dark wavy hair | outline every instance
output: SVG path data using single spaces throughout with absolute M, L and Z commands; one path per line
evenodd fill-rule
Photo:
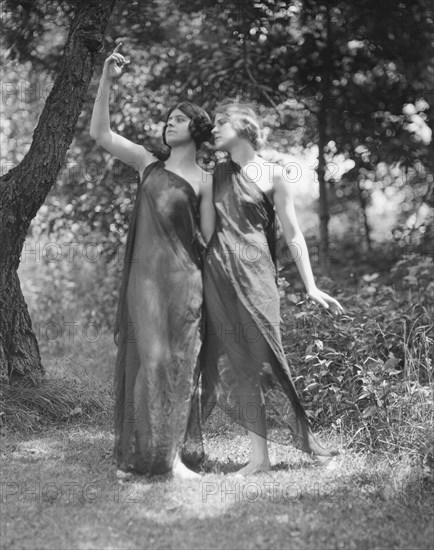
M 190 102 L 184 101 L 170 109 L 166 118 L 166 123 L 163 129 L 163 142 L 168 147 L 166 140 L 167 121 L 170 115 L 174 110 L 178 109 L 189 118 L 191 119 L 189 125 L 189 130 L 196 147 L 196 151 L 202 144 L 210 139 L 212 135 L 211 132 L 213 128 L 210 117 L 209 116 L 204 109 Z

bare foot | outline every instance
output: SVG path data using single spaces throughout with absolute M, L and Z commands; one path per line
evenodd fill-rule
M 116 473 L 116 476 L 118 480 L 122 482 L 129 481 L 133 478 L 133 476 L 132 472 L 126 472 L 120 469 L 118 469 Z
M 237 471 L 234 475 L 238 476 L 242 476 L 244 477 L 262 473 L 271 471 L 271 465 L 269 461 L 266 462 L 258 463 L 251 462 L 244 467 Z
M 331 470 L 335 469 L 337 467 L 337 463 L 336 456 L 334 456 L 310 455 L 314 463 L 315 464 L 324 468 L 324 469 Z
M 182 461 L 178 459 L 175 463 L 173 467 L 173 476 L 179 479 L 196 479 L 202 477 L 198 474 L 185 466 Z

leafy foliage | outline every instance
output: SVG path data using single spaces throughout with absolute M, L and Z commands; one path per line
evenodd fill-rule
M 319 125 L 323 125 L 328 143 L 323 153 L 330 169 L 325 176 L 329 186 L 331 215 L 336 215 L 349 207 L 363 214 L 360 219 L 361 234 L 370 232 L 369 220 L 363 219 L 374 192 L 393 186 L 409 195 L 407 217 L 411 216 L 430 195 L 433 168 L 428 151 L 433 113 L 431 103 L 433 76 L 430 38 L 434 24 L 429 2 L 425 0 L 380 3 L 363 0 L 356 5 L 347 1 L 320 2 L 307 0 L 280 2 L 239 0 L 236 4 L 227 1 L 145 2 L 119 0 L 112 18 L 100 64 L 119 40 L 130 62 L 123 76 L 113 87 L 112 106 L 112 123 L 115 130 L 136 142 L 158 139 L 166 109 L 181 99 L 190 99 L 212 110 L 216 102 L 228 96 L 255 101 L 268 129 L 270 146 L 282 151 L 315 146 L 318 142 Z M 135 180 L 98 149 L 88 136 L 89 121 L 100 73 L 97 69 L 70 153 L 57 187 L 49 197 L 45 220 L 48 228 L 77 222 L 88 225 L 88 232 L 102 231 L 109 244 L 122 244 L 128 212 L 124 205 L 131 199 Z M 67 2 L 24 2 L 6 2 L 4 12 L 5 45 L 10 46 L 9 57 L 21 62 L 19 84 L 30 90 L 37 86 L 47 88 L 45 82 L 56 69 L 61 49 L 50 46 L 64 43 L 67 25 L 77 5 L 71 0 Z M 24 91 L 19 102 L 10 95 L 4 118 L 12 122 L 20 111 L 25 126 L 18 127 L 11 122 L 4 148 L 7 162 L 18 163 L 26 147 L 24 135 L 30 135 L 38 114 L 32 93 Z M 18 90 L 16 66 L 8 61 L 5 81 Z M 338 172 L 334 169 L 344 159 L 353 162 L 353 169 Z M 416 177 L 402 176 L 410 168 L 415 167 Z
M 345 433 L 353 433 L 358 445 L 373 448 L 405 449 L 431 456 L 433 442 L 430 432 L 433 420 L 432 397 L 434 284 L 430 277 L 433 265 L 432 258 L 412 257 L 399 261 L 392 269 L 388 280 L 381 281 L 377 274 L 365 276 L 356 292 L 344 298 L 349 310 L 345 316 L 335 317 L 313 304 L 304 304 L 302 310 L 296 313 L 286 312 L 284 318 L 285 325 L 284 342 L 296 375 L 295 381 L 313 421 L 322 425 L 333 425 Z M 331 281 L 322 280 L 322 286 L 331 287 Z

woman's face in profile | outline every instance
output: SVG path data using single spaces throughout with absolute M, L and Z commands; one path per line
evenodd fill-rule
M 175 109 L 169 116 L 165 133 L 165 139 L 168 146 L 173 147 L 187 142 L 193 140 L 189 129 L 189 125 L 191 121 L 181 110 Z
M 234 141 L 238 139 L 238 135 L 232 125 L 228 116 L 222 113 L 221 115 L 220 113 L 215 116 L 214 127 L 212 133 L 214 136 L 214 140 L 216 149 L 226 151 L 230 149 L 231 145 Z

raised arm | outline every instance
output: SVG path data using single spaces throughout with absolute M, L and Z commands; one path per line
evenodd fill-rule
M 285 180 L 283 173 L 283 169 L 276 165 L 273 176 L 273 196 L 276 211 L 281 223 L 285 239 L 302 279 L 309 297 L 327 309 L 331 308 L 342 314 L 343 309 L 339 302 L 324 292 L 318 289 L 315 282 L 311 266 L 306 242 L 297 221 L 294 203 L 293 188 L 292 184 Z
M 97 95 L 93 109 L 90 128 L 90 135 L 102 147 L 126 164 L 134 168 L 141 174 L 146 166 L 157 159 L 153 155 L 142 146 L 134 143 L 111 130 L 110 123 L 109 104 L 110 88 L 112 79 L 121 75 L 123 66 L 126 62 L 125 58 L 118 51 L 122 44 L 118 44 L 113 52 L 105 61 Z

